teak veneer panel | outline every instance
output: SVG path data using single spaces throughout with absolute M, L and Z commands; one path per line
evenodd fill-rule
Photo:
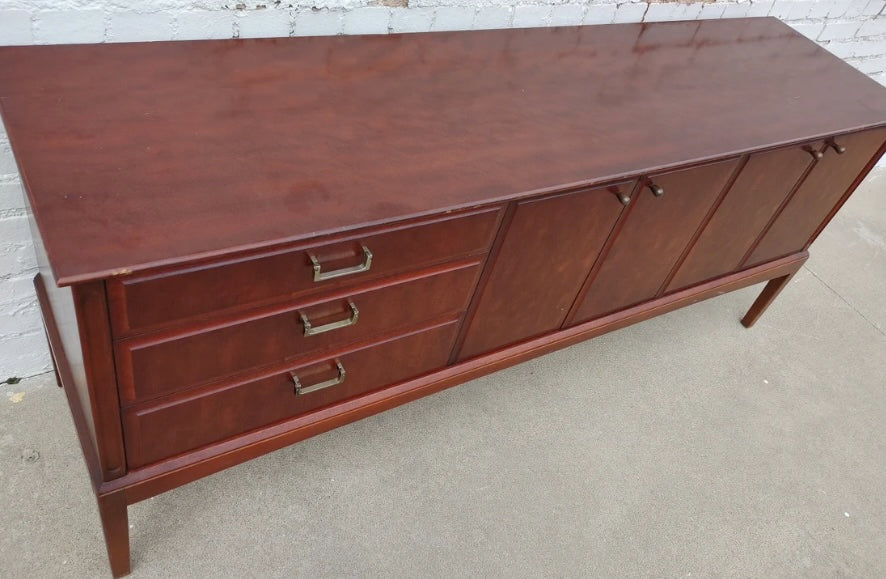
M 774 18 L 347 37 L 258 39 L 0 48 L 0 106 L 57 282 L 67 284 L 333 233 L 348 229 L 585 184 L 597 184 L 684 163 L 713 159 L 882 124 L 886 111 L 882 87 Z

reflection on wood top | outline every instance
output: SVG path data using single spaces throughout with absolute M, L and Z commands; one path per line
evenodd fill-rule
M 595 183 L 630 174 L 886 123 L 886 90 L 774 18 L 418 34 L 0 48 L 0 106 L 57 282 L 67 284 L 242 250 L 585 183 Z

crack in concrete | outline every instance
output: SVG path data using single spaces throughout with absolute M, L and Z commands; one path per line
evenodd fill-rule
M 867 317 L 857 308 L 821 277 L 806 264 L 802 267 L 811 274 L 816 279 L 820 282 L 835 295 L 848 306 L 866 322 L 872 326 L 877 332 L 886 337 L 886 332 L 874 322 Z

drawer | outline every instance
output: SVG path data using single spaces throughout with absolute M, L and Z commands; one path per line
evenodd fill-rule
M 324 294 L 322 298 L 302 301 L 208 327 L 198 328 L 188 332 L 146 336 L 120 341 L 115 344 L 121 398 L 124 405 L 139 400 L 144 400 L 271 364 L 280 364 L 313 353 L 376 337 L 403 327 L 465 310 L 480 270 L 479 262 L 475 260 L 448 266 L 448 270 L 431 272 L 421 277 L 406 277 L 388 280 L 347 293 Z
M 198 393 L 176 400 L 142 409 L 133 408 L 125 412 L 123 417 L 126 453 L 129 467 L 134 468 L 277 422 L 444 367 L 447 362 L 458 328 L 457 319 L 430 328 L 361 349 L 249 381 L 237 383 L 211 392 Z M 302 386 L 301 393 L 297 393 L 292 375 Z
M 120 337 L 168 326 L 176 322 L 249 307 L 274 303 L 413 270 L 430 265 L 485 252 L 491 243 L 498 220 L 498 207 L 364 234 L 323 244 L 313 244 L 203 267 L 151 276 L 136 276 L 114 280 L 107 284 L 113 333 Z

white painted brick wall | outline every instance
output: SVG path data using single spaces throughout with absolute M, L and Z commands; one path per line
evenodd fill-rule
M 217 39 L 232 38 L 234 34 L 235 13 L 230 11 L 215 11 L 199 10 L 201 11 L 183 12 L 175 15 L 174 38 L 178 40 Z
M 470 30 L 472 26 L 475 11 L 473 7 L 461 6 L 444 6 L 437 9 L 431 27 L 431 31 L 460 30 Z
M 518 28 L 536 26 L 544 26 L 548 25 L 552 8 L 548 5 L 519 5 L 515 7 L 512 23 L 513 28 Z
M 389 8 L 378 6 L 367 6 L 353 9 L 345 12 L 342 18 L 343 22 L 343 34 L 382 34 L 387 33 L 390 22 L 391 12 Z
M 107 21 L 106 40 L 110 42 L 172 40 L 174 35 L 174 16 L 168 12 L 158 12 L 144 13 L 131 11 L 115 12 L 109 14 Z
M 66 43 L 96 43 L 103 42 L 105 37 L 105 13 L 101 10 L 88 10 L 72 11 L 48 11 L 41 14 L 40 18 L 34 21 L 32 28 L 35 42 L 39 44 Z
M 474 20 L 473 29 L 500 29 L 510 27 L 513 20 L 513 8 L 509 6 L 487 6 L 478 8 Z
M 256 10 L 240 11 L 236 23 L 239 38 L 283 37 L 288 36 L 293 33 L 293 24 L 290 11 L 281 10 Z
M 391 32 L 398 33 L 425 32 L 430 30 L 433 23 L 434 23 L 435 9 L 427 7 L 419 7 L 417 8 L 398 8 L 393 10 L 391 18 L 390 27 Z
M 585 6 L 581 4 L 565 4 L 552 7 L 549 23 L 552 26 L 569 26 L 582 24 L 585 10 Z
M 310 10 L 298 13 L 294 17 L 294 35 L 301 36 L 310 36 L 333 35 L 342 33 L 342 22 L 343 18 L 341 13 L 337 11 L 317 10 L 318 11 Z
M 278 3 L 265 0 L 143 0 L 134 4 L 112 0 L 0 0 L 0 45 L 113 42 L 242 37 L 241 38 L 402 32 L 589 24 L 773 15 L 880 82 L 886 85 L 886 0 L 789 0 L 691 1 L 523 0 L 296 0 Z M 12 375 L 24 377 L 48 370 L 49 362 L 31 283 L 36 268 L 31 240 L 24 215 L 21 186 L 5 133 L 0 129 L 0 381 Z
M 615 4 L 610 4 L 603 3 L 599 4 L 594 4 L 587 7 L 583 23 L 588 25 L 599 24 L 605 24 L 612 23 L 616 15 L 617 7 Z

